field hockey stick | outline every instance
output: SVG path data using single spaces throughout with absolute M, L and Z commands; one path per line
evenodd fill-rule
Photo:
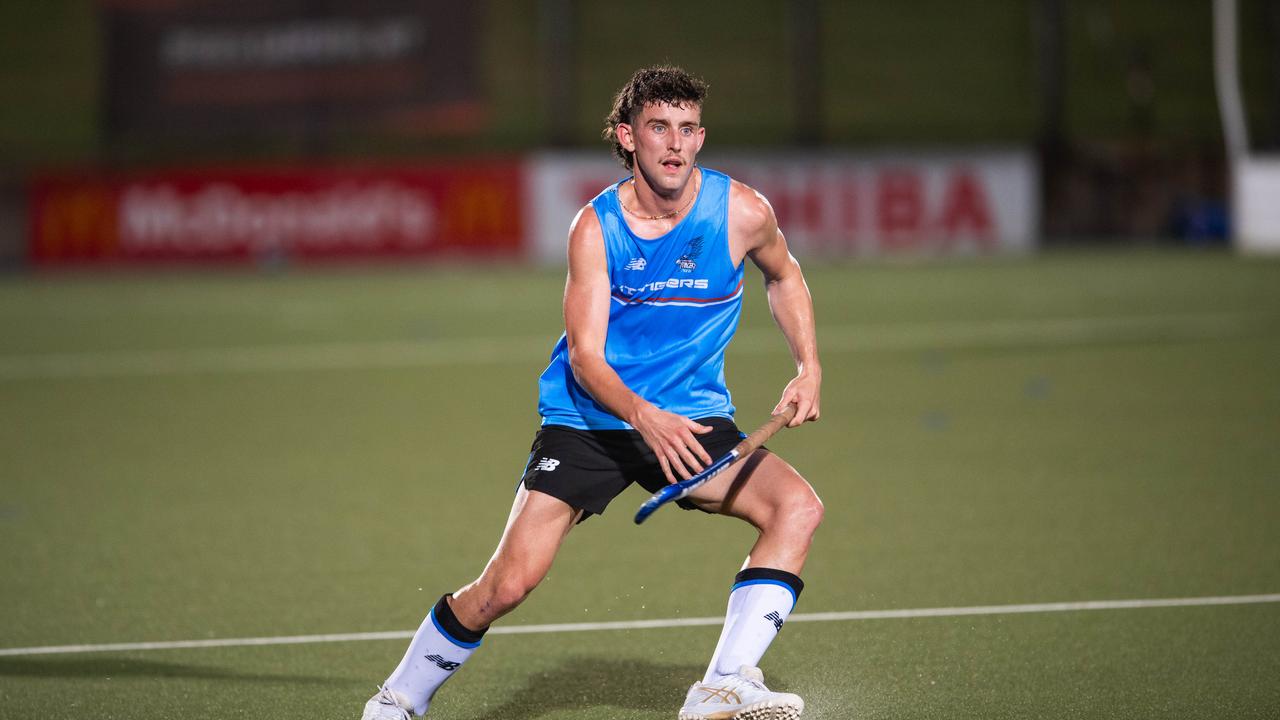
M 736 461 L 751 454 L 793 419 L 797 411 L 797 405 L 791 404 L 780 413 L 773 415 L 769 421 L 751 433 L 730 451 L 693 477 L 664 487 L 641 505 L 634 518 L 635 524 L 641 524 L 653 513 L 663 505 L 685 497 L 702 485 L 726 469 Z

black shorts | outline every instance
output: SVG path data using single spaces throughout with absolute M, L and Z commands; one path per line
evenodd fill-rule
M 655 493 L 668 484 L 655 455 L 636 430 L 581 430 L 559 425 L 542 426 L 536 436 L 521 481 L 527 489 L 547 493 L 584 512 L 583 520 L 591 514 L 602 514 L 609 503 L 632 483 L 637 483 L 650 493 Z M 696 421 L 713 428 L 711 432 L 695 436 L 713 460 L 729 453 L 745 436 L 729 418 L 711 417 Z M 676 502 L 685 509 L 699 509 L 690 500 L 683 499 Z

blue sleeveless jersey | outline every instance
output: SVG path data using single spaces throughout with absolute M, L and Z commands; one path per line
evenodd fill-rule
M 668 233 L 654 240 L 637 237 L 626 224 L 616 191 L 624 180 L 605 189 L 591 203 L 602 227 L 612 294 L 604 357 L 629 389 L 664 410 L 692 418 L 718 416 L 732 419 L 735 410 L 724 377 L 724 352 L 736 329 L 740 315 L 744 273 L 742 265 L 733 266 L 728 245 L 728 203 L 730 178 L 722 173 L 702 168 L 701 186 L 690 213 Z M 544 425 L 563 425 L 579 429 L 632 429 L 629 425 L 602 407 L 576 381 L 570 367 L 566 337 L 562 335 L 553 351 L 550 364 L 541 375 L 539 411 Z

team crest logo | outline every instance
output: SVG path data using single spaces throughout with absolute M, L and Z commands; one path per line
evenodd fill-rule
M 632 258 L 624 267 L 625 270 L 641 271 L 645 270 L 647 263 L 646 259 L 642 257 L 638 258 Z
M 676 264 L 680 267 L 683 272 L 692 272 L 697 266 L 696 260 L 700 257 L 703 249 L 704 239 L 700 236 L 688 242 L 683 250 L 682 255 L 676 260 Z

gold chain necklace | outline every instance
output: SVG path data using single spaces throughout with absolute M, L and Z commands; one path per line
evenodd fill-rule
M 700 171 L 695 181 L 695 191 L 685 205 L 677 210 L 662 214 L 650 216 L 642 215 L 628 208 L 626 204 L 622 202 L 620 193 L 618 196 L 618 202 L 624 211 L 639 219 L 648 221 L 668 219 L 676 216 L 682 213 L 689 208 L 697 196 L 700 188 L 700 180 L 701 175 Z M 634 177 L 631 181 L 634 187 Z

